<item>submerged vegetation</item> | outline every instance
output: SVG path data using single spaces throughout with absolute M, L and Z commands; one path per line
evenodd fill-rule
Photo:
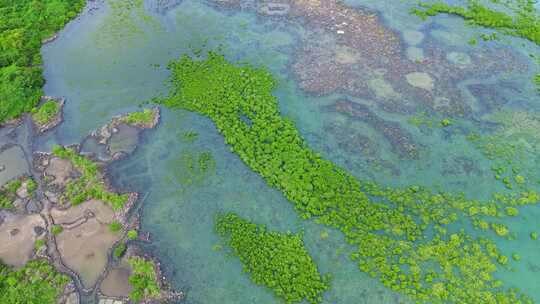
M 132 274 L 129 278 L 129 283 L 132 285 L 133 289 L 129 296 L 132 301 L 138 302 L 144 299 L 152 299 L 160 296 L 161 290 L 156 275 L 156 267 L 153 261 L 147 260 L 141 257 L 134 256 L 128 259 L 128 262 L 132 269 Z
M 0 293 L 1 297 L 0 302 L 4 304 L 39 303 L 48 304 L 56 303 L 58 297 L 60 296 L 69 280 L 67 276 L 59 273 L 45 260 L 36 260 L 28 262 L 23 268 L 14 270 L 5 265 L 0 262 Z
M 43 40 L 51 37 L 79 13 L 85 4 L 86 0 L 53 0 L 41 1 L 27 0 L 7 1 L 0 1 L 0 123 L 19 117 L 22 113 L 31 111 L 33 107 L 37 105 L 42 94 L 42 88 L 44 81 L 42 74 L 42 61 L 40 51 Z
M 72 205 L 77 205 L 89 199 L 96 199 L 109 203 L 114 210 L 121 210 L 128 199 L 128 194 L 118 194 L 107 191 L 105 186 L 102 180 L 98 165 L 89 159 L 76 153 L 74 149 L 60 146 L 55 146 L 53 149 L 53 154 L 60 158 L 70 160 L 81 174 L 81 175 L 78 179 L 70 181 L 66 186 L 62 200 L 63 201 L 68 200 Z
M 263 285 L 273 290 L 276 296 L 283 299 L 285 303 L 297 303 L 305 300 L 311 303 L 320 303 L 324 292 L 329 288 L 329 277 L 320 275 L 315 264 L 306 249 L 300 235 L 290 233 L 282 234 L 266 230 L 265 226 L 259 226 L 232 213 L 217 215 L 216 220 L 216 229 L 219 235 L 225 238 L 225 242 L 232 250 L 234 255 L 238 256 L 243 265 L 245 272 L 249 273 L 252 281 L 259 285 Z
M 426 301 L 460 303 L 532 303 L 530 299 L 513 288 L 507 289 L 495 276 L 497 265 L 510 263 L 487 236 L 478 237 L 485 227 L 503 235 L 505 230 L 491 219 L 507 216 L 506 208 L 538 203 L 540 195 L 531 190 L 508 196 L 497 195 L 489 202 L 470 200 L 461 195 L 432 191 L 416 186 L 402 189 L 383 188 L 375 184 L 359 180 L 309 148 L 292 121 L 280 115 L 276 98 L 271 94 L 277 83 L 266 69 L 242 65 L 234 65 L 217 53 L 211 52 L 203 59 L 185 55 L 169 64 L 172 86 L 169 97 L 159 101 L 169 107 L 186 109 L 210 117 L 233 151 L 254 171 L 261 175 L 269 185 L 281 190 L 303 219 L 312 219 L 321 224 L 339 229 L 345 236 L 348 243 L 358 249 L 351 255 L 361 270 L 380 280 L 385 286 L 421 302 Z M 468 219 L 479 229 L 474 235 L 459 229 L 453 223 Z M 263 258 L 255 256 L 251 263 L 262 264 Z
M 171 164 L 175 169 L 174 175 L 176 182 L 182 186 L 188 186 L 201 183 L 207 176 L 215 173 L 215 168 L 216 164 L 211 152 L 207 151 L 199 153 L 186 150 L 181 152 L 178 158 L 174 160 Z
M 477 0 L 467 0 L 467 7 L 449 5 L 443 2 L 439 2 L 431 3 L 421 2 L 418 7 L 412 8 L 412 13 L 420 17 L 425 20 L 428 16 L 434 16 L 445 13 L 462 17 L 472 25 L 495 29 L 505 34 L 523 38 L 528 40 L 540 46 L 540 17 L 535 8 L 536 1 L 530 0 L 524 0 L 502 1 L 491 0 L 492 3 L 503 5 L 506 10 L 499 10 L 483 5 Z M 535 76 L 534 82 L 538 85 L 537 91 L 540 95 L 540 73 Z M 481 37 L 485 40 L 494 40 L 498 36 L 494 33 L 491 35 L 485 35 Z

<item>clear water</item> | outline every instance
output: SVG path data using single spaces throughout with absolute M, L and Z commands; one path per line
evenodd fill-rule
M 300 92 L 289 69 L 292 53 L 305 31 L 297 25 L 262 18 L 249 11 L 239 12 L 220 10 L 201 1 L 188 0 L 160 15 L 147 9 L 148 18 L 110 18 L 115 12 L 104 6 L 85 14 L 78 20 L 69 24 L 57 40 L 43 48 L 47 95 L 61 96 L 67 99 L 63 124 L 37 141 L 38 149 L 47 150 L 55 143 L 68 144 L 80 142 L 88 133 L 106 123 L 114 115 L 136 109 L 141 102 L 166 91 L 165 81 L 168 75 L 165 66 L 168 61 L 192 49 L 223 47 L 229 58 L 268 66 L 281 82 L 276 92 L 283 114 L 292 118 L 313 149 L 346 168 L 355 175 L 390 185 L 418 184 L 465 192 L 471 197 L 485 198 L 495 191 L 504 192 L 504 185 L 493 179 L 489 161 L 460 134 L 437 128 L 427 135 L 407 123 L 408 116 L 383 113 L 374 109 L 381 117 L 399 122 L 423 148 L 419 160 L 401 159 L 392 152 L 388 143 L 374 130 L 363 123 L 349 120 L 327 108 L 335 96 L 312 97 Z M 387 290 L 377 281 L 360 272 L 348 258 L 349 250 L 339 232 L 328 230 L 329 238 L 320 238 L 325 228 L 299 219 L 291 206 L 278 191 L 269 188 L 260 177 L 249 170 L 228 148 L 210 120 L 191 113 L 164 109 L 162 122 L 157 129 L 143 134 L 142 144 L 131 157 L 116 163 L 111 170 L 114 183 L 121 187 L 148 194 L 142 209 L 142 229 L 152 233 L 153 243 L 146 248 L 162 260 L 175 288 L 187 291 L 187 303 L 277 303 L 268 289 L 253 285 L 242 271 L 238 260 L 225 255 L 213 230 L 213 218 L 217 212 L 233 211 L 279 231 L 303 232 L 306 245 L 323 273 L 332 273 L 333 279 L 332 290 L 325 295 L 324 303 L 407 303 L 406 299 Z M 510 286 L 518 286 L 539 303 L 540 243 L 531 241 L 528 236 L 530 231 L 539 229 L 540 206 L 523 208 L 520 219 L 509 220 L 510 229 L 518 233 L 518 240 L 500 242 L 504 253 L 519 252 L 523 259 L 509 270 L 502 270 L 497 274 Z M 467 29 L 459 19 L 442 16 L 434 19 L 432 23 L 423 24 L 407 13 L 412 1 L 396 1 L 348 0 L 347 5 L 365 7 L 382 12 L 383 20 L 394 30 L 414 29 L 423 31 L 429 37 L 450 37 L 445 32 L 469 36 L 482 31 Z M 401 171 L 398 176 L 367 161 L 363 155 L 342 149 L 325 127 L 331 123 L 342 123 L 354 130 L 359 130 L 379 144 L 379 159 L 390 163 Z M 216 172 L 200 182 L 187 186 L 178 183 L 176 163 L 182 151 L 196 153 L 210 150 L 216 161 Z M 529 109 L 540 109 L 540 99 L 528 90 L 512 91 L 516 104 Z M 448 174 L 446 169 L 458 166 L 452 159 L 466 155 L 479 170 L 472 174 Z M 464 39 L 441 39 L 440 48 L 475 51 Z M 501 75 L 528 86 L 533 70 L 524 75 Z M 200 134 L 194 144 L 182 140 L 182 132 L 194 131 Z M 532 176 L 539 179 L 533 154 L 528 163 Z M 515 40 L 509 38 L 500 45 L 507 45 Z M 535 47 L 527 43 L 525 50 L 532 51 Z M 484 79 L 467 79 L 481 84 Z M 464 121 L 461 128 L 471 127 Z M 526 51 L 514 49 L 526 56 Z

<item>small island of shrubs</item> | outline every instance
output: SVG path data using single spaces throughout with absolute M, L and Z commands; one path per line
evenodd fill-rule
M 259 226 L 232 213 L 227 214 L 221 214 L 216 217 L 216 229 L 219 235 L 223 237 L 226 243 L 232 250 L 234 255 L 238 256 L 243 265 L 245 272 L 249 273 L 253 282 L 259 285 L 263 285 L 273 290 L 276 296 L 286 303 L 299 303 L 305 300 L 310 303 L 320 303 L 324 292 L 329 289 L 330 276 L 321 276 L 313 260 L 305 248 L 301 235 L 289 233 L 282 234 L 268 230 L 263 226 Z

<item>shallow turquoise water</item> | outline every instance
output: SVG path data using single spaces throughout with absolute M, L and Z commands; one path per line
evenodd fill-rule
M 257 65 L 267 65 L 281 82 L 276 92 L 283 114 L 292 118 L 313 149 L 344 167 L 357 176 L 390 185 L 405 185 L 418 184 L 441 187 L 454 192 L 463 191 L 470 197 L 485 198 L 495 191 L 505 192 L 504 185 L 493 179 L 489 161 L 458 132 L 435 128 L 426 134 L 407 123 L 408 117 L 374 111 L 384 118 L 397 121 L 423 146 L 419 160 L 399 158 L 380 134 L 364 123 L 347 119 L 327 108 L 334 96 L 314 97 L 301 93 L 289 72 L 290 56 L 304 32 L 300 27 L 257 17 L 249 12 L 219 11 L 198 1 L 183 1 L 180 6 L 161 15 L 148 12 L 152 20 L 115 21 L 109 18 L 110 9 L 103 7 L 68 25 L 57 41 L 43 48 L 47 95 L 66 97 L 65 121 L 59 128 L 40 139 L 39 146 L 46 150 L 54 143 L 70 144 L 81 140 L 86 134 L 107 122 L 113 115 L 135 109 L 138 104 L 157 94 L 166 92 L 165 80 L 168 74 L 164 67 L 168 61 L 193 48 L 213 48 L 221 44 L 229 58 L 245 60 Z M 325 303 L 406 303 L 405 299 L 387 290 L 379 283 L 360 272 L 348 258 L 349 249 L 338 232 L 329 230 L 330 238 L 322 239 L 320 235 L 325 228 L 299 219 L 291 206 L 278 191 L 268 188 L 262 179 L 247 168 L 228 148 L 209 120 L 187 112 L 163 109 L 163 120 L 158 128 L 145 134 L 142 145 L 133 156 L 114 165 L 112 169 L 113 181 L 118 186 L 148 194 L 142 210 L 142 229 L 152 233 L 153 243 L 146 247 L 163 261 L 174 287 L 187 291 L 189 303 L 276 303 L 272 294 L 264 288 L 253 285 L 242 271 L 238 260 L 225 255 L 213 230 L 213 218 L 217 212 L 233 211 L 276 230 L 304 232 L 306 245 L 323 273 L 331 273 L 333 277 L 332 290 L 325 295 Z M 509 221 L 510 228 L 520 235 L 516 241 L 499 241 L 504 253 L 520 252 L 523 260 L 519 263 L 510 263 L 516 271 L 500 271 L 499 275 L 510 286 L 518 286 L 539 303 L 538 278 L 540 274 L 540 243 L 531 241 L 527 235 L 534 229 L 540 229 L 537 219 L 540 215 L 540 207 L 525 207 L 520 218 Z M 325 127 L 331 123 L 341 123 L 368 136 L 380 145 L 378 158 L 390 163 L 401 171 L 398 175 L 368 163 L 362 153 L 343 150 Z M 210 151 L 216 161 L 216 172 L 197 185 L 181 186 L 175 178 L 177 168 L 174 164 L 182 151 L 194 152 Z M 421 24 L 406 13 L 410 3 L 395 1 L 351 1 L 347 4 L 366 6 L 375 10 L 384 9 L 383 15 L 393 29 L 414 29 L 437 34 L 438 27 Z M 452 159 L 466 155 L 479 170 L 468 175 L 459 170 L 454 174 L 444 173 L 459 166 Z M 442 16 L 434 21 L 458 33 L 470 33 L 459 20 Z M 531 109 L 540 109 L 540 100 L 536 95 L 524 90 L 515 99 Z M 195 130 L 199 135 L 197 141 L 191 144 L 181 140 L 181 133 Z M 441 42 L 441 48 L 458 47 L 471 50 L 462 40 Z M 533 177 L 539 178 L 533 158 L 527 163 Z M 513 79 L 530 79 L 529 75 L 508 75 Z M 463 129 L 471 126 L 465 122 L 456 122 Z

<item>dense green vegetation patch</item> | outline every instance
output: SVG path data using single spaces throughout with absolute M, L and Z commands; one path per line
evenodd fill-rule
M 113 254 L 116 258 L 121 258 L 124 254 L 127 248 L 127 245 L 125 243 L 121 243 L 114 249 Z
M 297 303 L 305 300 L 311 303 L 320 303 L 324 292 L 329 288 L 329 276 L 322 277 L 311 257 L 305 248 L 301 235 L 288 233 L 282 234 L 266 230 L 265 226 L 259 226 L 232 213 L 217 215 L 216 220 L 216 231 L 225 239 L 227 244 L 233 251 L 234 255 L 238 256 L 243 265 L 245 272 L 249 273 L 252 281 L 259 285 L 263 285 L 273 290 L 276 296 L 283 299 L 285 303 Z
M 3 185 L 0 189 L 0 209 L 13 209 L 13 203 L 17 198 L 16 192 L 23 186 L 23 183 L 26 183 L 26 187 L 28 195 L 31 196 L 33 195 L 37 187 L 37 183 L 31 178 L 24 177 L 22 178 L 18 178 L 10 181 Z
M 114 210 L 120 210 L 128 200 L 128 194 L 119 194 L 107 191 L 102 179 L 101 173 L 97 164 L 89 159 L 76 153 L 74 149 L 60 146 L 55 146 L 53 149 L 53 154 L 60 158 L 70 160 L 81 174 L 79 178 L 68 183 L 61 199 L 61 201 L 68 201 L 75 206 L 90 199 L 96 199 L 109 203 Z
M 60 110 L 60 105 L 57 101 L 49 100 L 42 104 L 37 110 L 33 111 L 34 112 L 32 116 L 35 122 L 39 125 L 45 125 L 48 123 L 58 115 Z
M 277 83 L 266 69 L 229 63 L 221 54 L 211 52 L 204 58 L 195 58 L 185 55 L 168 65 L 172 73 L 170 96 L 160 102 L 169 107 L 186 109 L 210 117 L 233 151 L 254 171 L 261 175 L 269 185 L 281 190 L 302 217 L 341 230 L 349 244 L 358 249 L 351 256 L 361 270 L 380 280 L 387 287 L 407 295 L 418 301 L 462 303 L 531 303 L 529 299 L 515 290 L 506 288 L 494 276 L 497 265 L 509 263 L 507 256 L 503 255 L 489 238 L 505 231 L 498 219 L 507 216 L 506 208 L 538 203 L 540 195 L 532 190 L 506 196 L 497 194 L 491 201 L 483 202 L 443 192 L 435 192 L 416 186 L 402 189 L 384 188 L 372 183 L 361 181 L 310 149 L 291 120 L 280 115 L 276 98 L 271 94 Z M 473 235 L 457 228 L 453 223 L 469 219 L 478 229 Z
M 44 81 L 42 74 L 40 49 L 42 44 L 42 40 L 51 37 L 79 13 L 85 4 L 86 0 L 19 0 L 15 1 L 9 0 L 0 0 L 0 124 L 8 120 L 19 117 L 23 112 L 29 112 L 38 103 L 42 93 L 42 88 Z
M 45 260 L 36 260 L 28 262 L 24 267 L 17 270 L 13 270 L 0 262 L 0 302 L 3 304 L 18 304 L 27 303 L 54 304 L 63 291 L 65 286 L 70 281 L 67 276 L 59 273 Z
M 135 230 L 129 230 L 127 233 L 127 238 L 130 240 L 136 240 L 138 237 L 138 232 Z
M 122 121 L 128 124 L 150 124 L 154 121 L 156 113 L 151 109 L 145 109 L 141 112 L 133 112 L 128 114 L 122 118 Z
M 444 13 L 456 15 L 461 17 L 468 21 L 470 24 L 475 25 L 502 30 L 506 34 L 522 37 L 540 45 L 540 17 L 535 13 L 534 2 L 530 1 L 525 5 L 521 6 L 514 16 L 502 11 L 495 10 L 480 4 L 478 0 L 468 0 L 468 7 L 455 6 L 449 5 L 443 2 L 427 3 L 421 3 L 419 8 L 413 8 L 412 12 L 424 19 L 430 16 L 434 16 Z
M 156 275 L 156 270 L 154 262 L 140 257 L 135 256 L 128 259 L 128 262 L 132 269 L 133 273 L 129 278 L 129 283 L 132 285 L 133 289 L 129 296 L 132 301 L 136 302 L 147 299 L 159 298 L 161 291 Z
M 537 1 L 527 0 L 501 1 L 495 0 L 491 0 L 492 3 L 503 5 L 508 9 L 514 13 L 511 14 L 501 10 L 497 10 L 483 5 L 477 0 L 467 0 L 467 7 L 449 5 L 443 2 L 437 2 L 431 3 L 425 2 L 421 2 L 418 7 L 412 8 L 412 13 L 424 19 L 430 16 L 434 16 L 445 13 L 459 16 L 463 18 L 473 25 L 496 29 L 505 34 L 511 35 L 527 39 L 540 46 L 540 16 L 537 12 L 534 6 Z M 540 74 L 537 74 L 534 80 L 538 87 L 537 91 L 540 95 Z M 496 35 L 484 35 L 482 38 L 487 41 L 496 39 Z

